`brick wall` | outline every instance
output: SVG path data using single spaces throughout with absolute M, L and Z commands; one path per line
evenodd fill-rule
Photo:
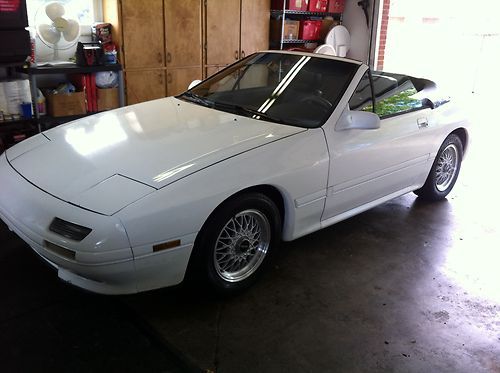
M 383 70 L 384 65 L 385 47 L 386 49 L 387 33 L 389 20 L 390 0 L 382 0 L 383 4 L 381 19 L 380 21 L 381 23 L 380 31 L 378 39 L 379 39 L 378 51 L 377 60 L 376 66 L 378 70 Z

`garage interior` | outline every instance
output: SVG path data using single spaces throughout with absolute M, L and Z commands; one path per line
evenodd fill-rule
M 7 372 L 42 371 L 253 372 L 500 372 L 500 275 L 498 269 L 500 241 L 498 214 L 500 204 L 495 197 L 498 128 L 495 111 L 496 91 L 500 79 L 495 72 L 500 50 L 499 4 L 488 0 L 477 1 L 472 8 L 463 1 L 429 1 L 409 2 L 401 0 L 334 1 L 336 12 L 288 15 L 288 19 L 321 21 L 320 39 L 289 41 L 282 32 L 277 36 L 273 23 L 281 24 L 283 3 L 267 0 L 64 0 L 64 7 L 80 16 L 79 41 L 92 43 L 91 23 L 110 23 L 113 49 L 108 50 L 110 58 L 116 57 L 112 84 L 103 85 L 96 108 L 67 103 L 60 104 L 54 94 L 41 106 L 33 82 L 43 91 L 68 81 L 65 65 L 54 64 L 54 59 L 66 60 L 75 54 L 76 45 L 56 51 L 55 43 L 47 45 L 33 31 L 43 0 L 0 0 L 0 17 L 25 4 L 31 32 L 27 36 L 29 51 L 23 56 L 26 38 L 6 39 L 11 29 L 0 25 L 0 84 L 16 81 L 28 91 L 28 107 L 3 108 L 0 120 L 0 152 L 43 130 L 95 112 L 182 93 L 194 79 L 203 79 L 258 50 L 317 47 L 331 27 L 340 23 L 349 30 L 351 40 L 347 57 L 365 62 L 375 69 L 412 74 L 439 81 L 468 114 L 472 123 L 471 140 L 457 184 L 445 201 L 435 203 L 425 202 L 410 193 L 324 229 L 291 242 L 282 242 L 271 266 L 254 286 L 234 298 L 222 299 L 186 285 L 127 296 L 102 296 L 85 292 L 60 281 L 54 271 L 43 263 L 30 248 L 0 221 L 0 287 L 4 295 L 0 305 L 0 370 Z M 25 59 L 34 59 L 39 66 L 31 70 Z M 108 71 L 100 65 L 95 71 Z

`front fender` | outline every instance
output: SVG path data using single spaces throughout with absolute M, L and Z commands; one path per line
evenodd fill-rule
M 312 225 L 319 222 L 324 205 L 328 173 L 329 161 L 325 138 L 322 129 L 312 129 L 251 150 L 210 166 L 163 188 L 139 200 L 117 213 L 126 228 L 132 247 L 148 244 L 152 244 L 195 234 L 199 231 L 210 214 L 224 201 L 241 190 L 258 185 L 272 185 L 281 192 L 285 202 L 285 214 L 284 239 L 288 240 L 300 235 Z

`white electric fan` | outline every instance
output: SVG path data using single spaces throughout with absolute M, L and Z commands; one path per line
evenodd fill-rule
M 54 51 L 53 60 L 57 60 L 59 50 L 65 50 L 75 46 L 80 35 L 80 25 L 76 20 L 65 16 L 66 10 L 63 4 L 59 2 L 51 2 L 39 7 L 35 16 L 35 21 L 37 34 L 43 43 Z

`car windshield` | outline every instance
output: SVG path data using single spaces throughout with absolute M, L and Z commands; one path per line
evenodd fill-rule
M 257 53 L 227 68 L 179 96 L 183 99 L 218 110 L 230 112 L 257 119 L 314 129 L 324 124 L 337 105 L 358 68 L 357 64 L 351 62 L 318 57 L 278 53 Z

